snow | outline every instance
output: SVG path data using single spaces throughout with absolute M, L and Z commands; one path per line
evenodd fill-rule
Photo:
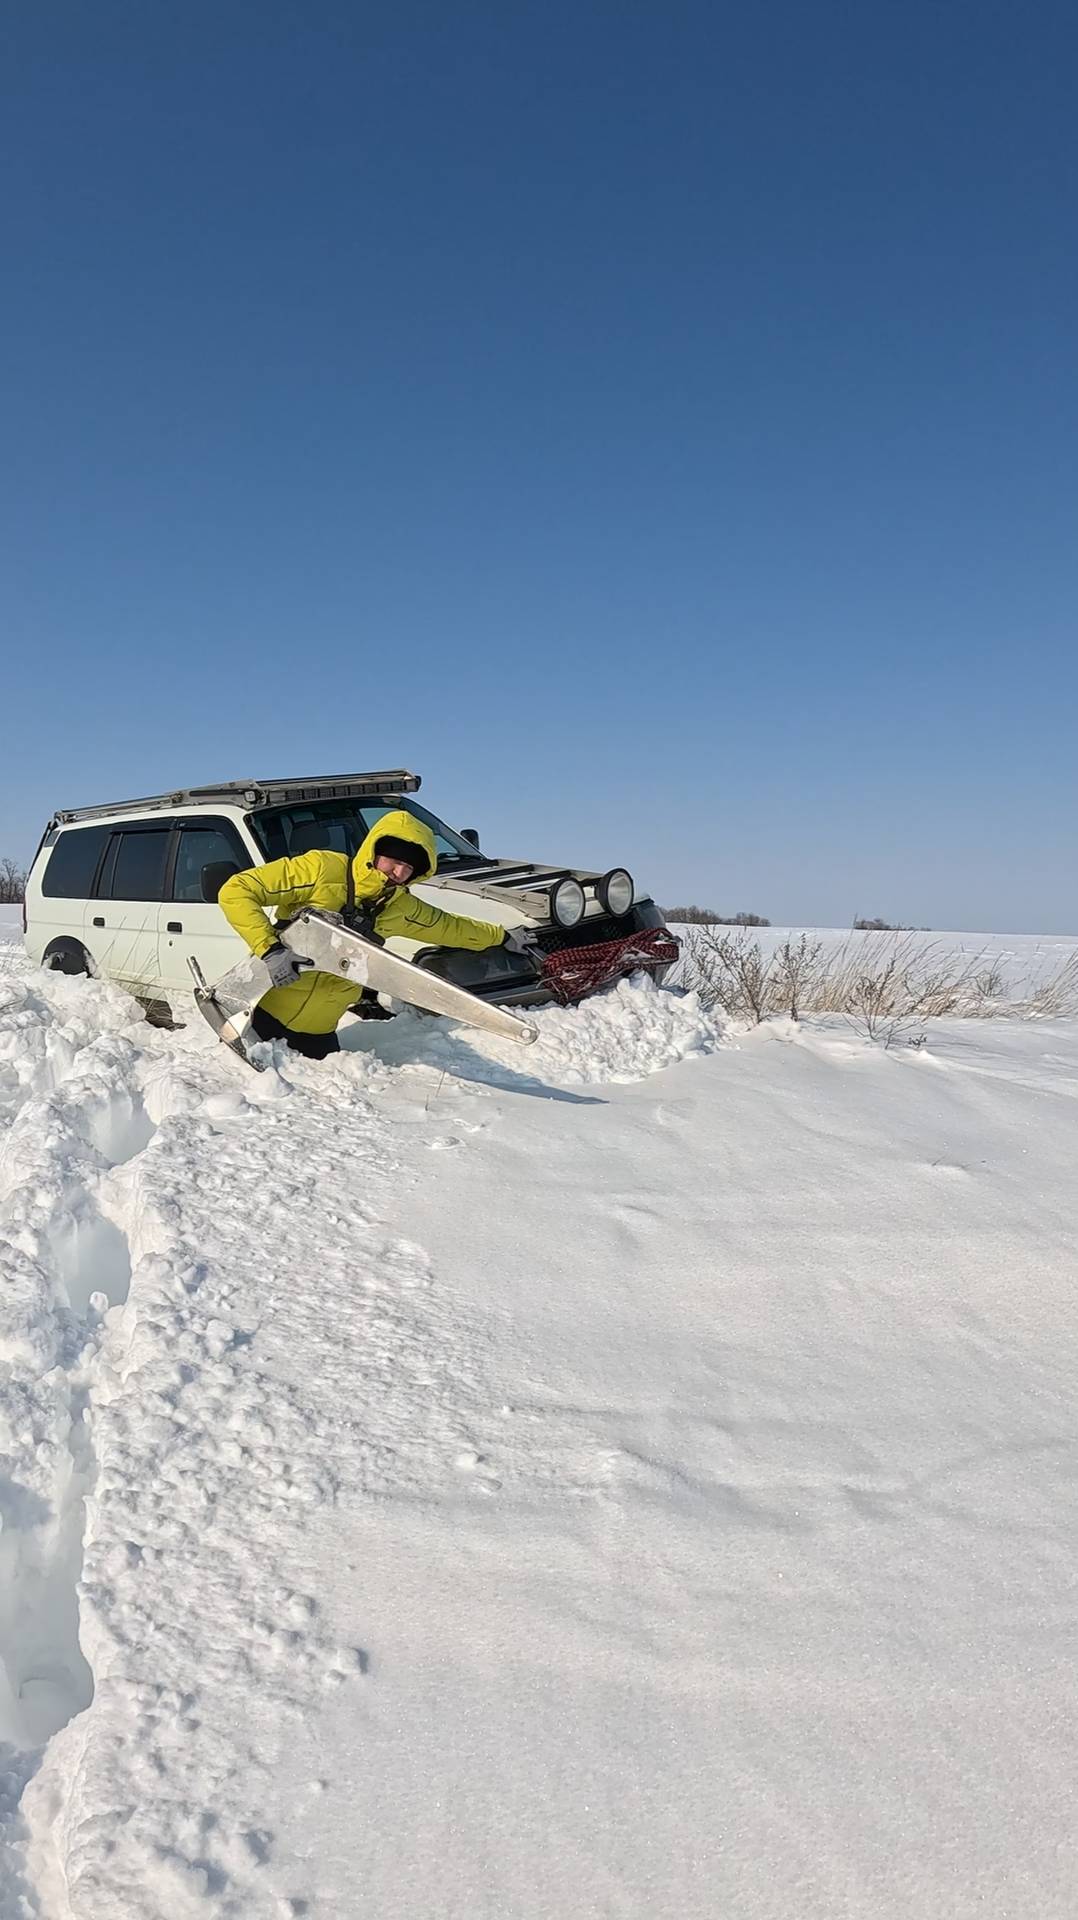
M 199 1028 L 150 1029 L 119 990 L 30 969 L 13 930 L 0 955 L 0 1816 L 7 1847 L 0 1920 L 175 1920 L 637 1917 L 1070 1916 L 1074 1910 L 1076 1481 L 1073 1167 L 1078 1146 L 1078 1021 L 933 1022 L 926 1048 L 881 1050 L 828 1021 L 725 1031 L 688 998 L 633 981 L 575 1011 L 545 1010 L 531 1050 L 419 1018 L 346 1028 L 347 1052 L 321 1066 L 284 1055 L 255 1077 Z

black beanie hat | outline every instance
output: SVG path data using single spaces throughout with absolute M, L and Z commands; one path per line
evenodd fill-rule
M 412 878 L 418 878 L 428 872 L 430 865 L 428 856 L 424 848 L 418 843 L 391 836 L 383 836 L 374 845 L 374 858 L 384 855 L 392 859 L 409 864 L 413 870 Z

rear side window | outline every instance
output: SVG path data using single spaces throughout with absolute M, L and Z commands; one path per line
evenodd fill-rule
M 177 849 L 174 880 L 170 895 L 175 902 L 202 903 L 205 899 L 202 884 L 203 867 L 227 862 L 239 871 L 251 867 L 253 857 L 242 845 L 237 834 L 225 827 L 184 825 L 180 832 Z
M 165 869 L 170 837 L 170 827 L 147 830 L 125 831 L 116 836 L 115 848 L 111 849 L 105 875 L 104 893 L 113 899 L 129 901 L 160 901 L 163 896 Z
M 93 826 L 79 829 L 71 829 L 61 832 L 52 850 L 42 876 L 41 889 L 43 896 L 52 898 L 85 899 L 90 896 L 100 856 L 110 832 L 109 826 Z

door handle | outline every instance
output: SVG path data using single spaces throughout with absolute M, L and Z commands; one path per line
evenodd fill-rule
M 96 916 L 93 920 L 93 924 L 95 927 L 104 928 L 105 924 L 105 919 L 101 916 Z
M 171 933 L 182 933 L 182 923 L 174 921 L 167 923 L 167 931 Z

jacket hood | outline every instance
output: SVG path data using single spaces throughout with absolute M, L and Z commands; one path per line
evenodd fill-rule
M 432 830 L 414 815 L 403 809 L 389 811 L 379 819 L 364 838 L 353 859 L 353 868 L 357 879 L 374 864 L 376 844 L 385 837 L 409 842 L 422 849 L 428 863 L 426 872 L 417 878 L 427 879 L 437 871 L 437 856 L 435 840 Z

